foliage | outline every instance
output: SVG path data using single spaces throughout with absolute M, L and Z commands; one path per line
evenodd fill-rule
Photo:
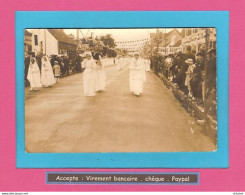
M 112 35 L 108 34 L 104 36 L 99 37 L 101 38 L 100 39 L 103 43 L 104 45 L 109 47 L 110 48 L 115 48 L 116 47 L 115 40 L 110 36 Z
M 75 40 L 75 36 L 73 34 L 69 34 L 68 37 L 73 40 Z

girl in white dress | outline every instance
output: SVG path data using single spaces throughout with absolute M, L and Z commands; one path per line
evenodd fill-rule
M 97 92 L 104 91 L 105 89 L 105 85 L 106 77 L 104 69 L 104 63 L 103 63 L 100 55 L 98 53 L 98 59 L 96 63 L 97 64 L 96 75 L 96 81 L 95 79 L 96 85 L 96 90 Z
M 145 59 L 146 67 L 146 71 L 148 71 L 149 73 L 150 69 L 150 59 L 148 58 Z
M 123 58 L 120 57 L 122 56 L 118 56 L 117 63 L 117 69 L 120 71 L 123 67 Z
M 194 67 L 195 69 L 195 64 L 193 63 L 193 59 L 188 59 L 184 62 L 187 64 L 188 64 L 188 68 L 186 72 L 185 86 L 186 84 L 188 91 L 188 96 L 192 98 L 192 91 L 190 83 L 193 73 Z
M 134 56 L 135 57 L 131 60 L 129 68 L 130 68 L 130 91 L 134 93 L 137 97 L 138 96 L 143 92 L 143 84 L 145 80 L 145 65 L 143 60 L 139 57 L 139 53 L 135 53 Z
M 29 80 L 30 84 L 30 90 L 38 90 L 37 88 L 41 87 L 42 85 L 41 86 L 40 75 L 40 70 L 36 62 L 35 58 L 32 57 L 30 60 L 30 64 L 28 70 L 27 79 Z
M 53 69 L 50 63 L 50 61 L 47 56 L 43 56 L 42 60 L 41 75 L 41 81 L 42 85 L 44 85 L 46 87 L 50 86 L 56 83 L 56 80 L 54 76 Z
M 86 68 L 85 69 L 83 73 L 83 82 L 84 96 L 95 96 L 96 86 L 96 78 L 97 74 L 96 72 L 97 66 L 95 61 L 92 57 L 92 53 L 90 52 L 86 52 L 85 54 L 86 58 L 82 61 L 82 68 Z

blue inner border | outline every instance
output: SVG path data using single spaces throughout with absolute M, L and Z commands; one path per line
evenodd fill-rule
M 41 12 L 33 11 L 16 11 L 16 111 L 17 145 L 16 164 L 17 168 L 226 168 L 229 166 L 228 149 L 228 73 L 229 31 L 229 11 L 139 11 L 127 12 L 118 11 L 80 12 L 67 11 L 61 12 L 45 11 Z M 24 29 L 27 28 L 155 28 L 157 27 L 215 27 L 217 31 L 217 85 L 218 89 L 217 98 L 218 108 L 217 112 L 218 130 L 218 147 L 217 151 L 211 152 L 177 152 L 155 153 L 25 153 L 25 146 L 24 87 L 23 77 L 24 79 Z

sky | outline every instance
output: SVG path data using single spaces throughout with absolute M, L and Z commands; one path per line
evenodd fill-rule
M 100 36 L 108 34 L 111 34 L 113 38 L 114 38 L 116 42 L 119 41 L 128 41 L 142 39 L 149 37 L 149 33 L 156 32 L 156 29 L 151 29 L 147 28 L 149 29 L 80 29 L 79 37 L 81 38 L 85 36 L 90 36 L 92 32 L 93 34 L 93 36 Z M 76 38 L 77 36 L 77 30 L 75 29 L 64 29 L 64 32 L 67 34 L 73 34 Z M 174 29 L 173 28 L 169 29 L 166 29 L 166 33 Z M 160 31 L 165 31 L 162 29 L 160 29 Z

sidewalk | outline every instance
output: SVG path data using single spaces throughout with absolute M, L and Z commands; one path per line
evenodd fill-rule
M 204 112 L 204 108 L 198 105 L 197 104 L 196 102 L 189 98 L 180 90 L 179 90 L 178 86 L 174 84 L 171 82 L 160 73 L 158 73 L 159 78 L 160 78 L 167 87 L 172 91 L 176 98 L 177 99 L 181 102 L 183 107 L 194 116 L 200 120 L 202 120 L 203 121 L 205 117 Z M 217 121 L 212 118 L 212 117 L 208 115 L 207 117 L 207 121 L 206 125 L 210 131 L 211 132 L 205 132 L 209 135 L 212 136 L 217 137 Z

